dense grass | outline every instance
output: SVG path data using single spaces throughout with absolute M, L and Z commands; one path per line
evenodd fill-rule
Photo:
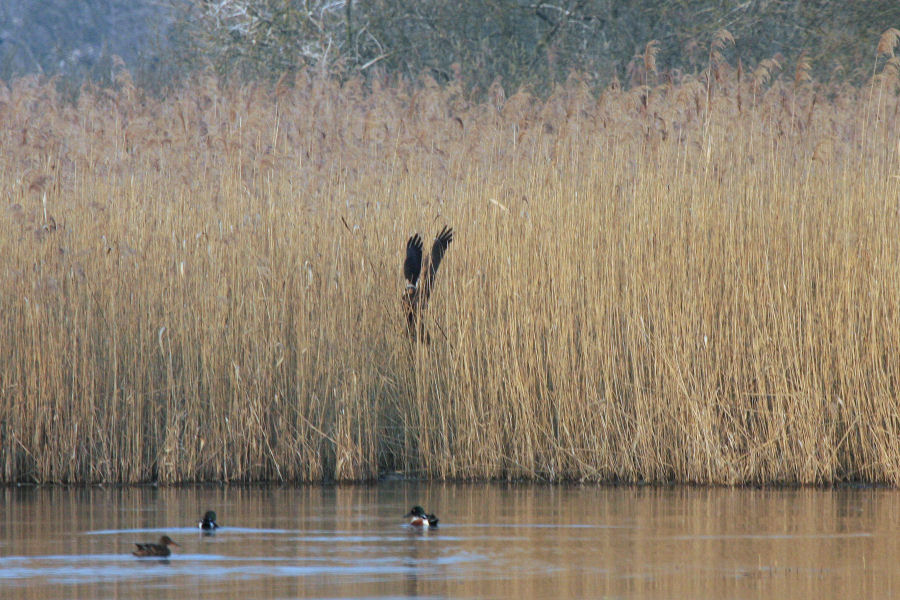
M 161 102 L 146 98 L 124 78 L 119 91 L 84 92 L 76 107 L 55 99 L 52 85 L 21 79 L 0 90 L 0 472 L 2 481 L 358 480 L 397 470 L 426 477 L 606 480 L 735 483 L 866 481 L 900 483 L 900 156 L 896 69 L 881 69 L 865 89 L 828 89 L 806 80 L 802 64 L 794 76 L 767 82 L 766 64 L 751 75 L 716 63 L 705 77 L 595 95 L 574 79 L 542 101 L 524 92 L 505 98 L 497 87 L 487 103 L 472 102 L 455 86 L 385 84 L 366 91 L 358 83 L 301 78 L 294 87 L 225 89 L 207 78 Z M 407 236 L 418 230 L 429 239 L 446 223 L 458 231 L 442 265 L 426 322 L 433 343 L 416 346 L 406 337 L 400 303 L 402 253 Z

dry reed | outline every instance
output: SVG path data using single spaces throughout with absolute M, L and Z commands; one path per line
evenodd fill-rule
M 111 482 L 225 480 L 362 480 L 395 470 L 426 477 L 755 483 L 900 482 L 900 172 L 896 70 L 878 68 L 869 88 L 830 90 L 808 80 L 809 64 L 785 65 L 790 81 L 778 78 L 779 61 L 769 61 L 742 79 L 720 56 L 701 77 L 593 94 L 575 78 L 542 101 L 522 91 L 507 98 L 499 86 L 485 103 L 470 101 L 458 86 L 341 83 L 312 78 L 269 91 L 256 87 L 226 88 L 208 77 L 160 102 L 143 96 L 122 73 L 119 91 L 85 91 L 76 107 L 55 98 L 52 85 L 23 78 L 0 88 L 0 348 L 0 480 L 7 481 Z M 427 322 L 432 344 L 413 346 L 406 335 L 399 301 L 404 240 L 416 230 L 429 239 L 445 223 L 458 233 L 441 267 Z

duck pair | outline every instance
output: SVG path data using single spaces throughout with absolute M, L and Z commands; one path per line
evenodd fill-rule
M 136 543 L 137 548 L 132 554 L 139 557 L 167 557 L 171 555 L 170 546 L 181 547 L 168 536 L 162 536 L 158 543 Z M 426 513 L 423 507 L 416 504 L 405 517 L 410 519 L 409 525 L 416 528 L 428 529 L 437 527 L 440 519 L 435 515 Z M 209 531 L 217 529 L 216 516 L 215 511 L 208 511 L 198 523 L 200 530 Z
M 171 551 L 170 546 L 181 547 L 168 536 L 162 536 L 158 543 L 136 543 L 137 548 L 132 554 L 138 557 L 167 557 L 171 555 Z M 198 523 L 198 527 L 204 531 L 213 531 L 219 527 L 216 521 L 216 513 L 213 511 L 207 511 L 203 517 Z

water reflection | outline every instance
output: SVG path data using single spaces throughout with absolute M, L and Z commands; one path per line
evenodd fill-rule
M 889 597 L 900 582 L 895 574 L 898 492 L 887 490 L 774 490 L 474 485 L 433 485 L 395 483 L 376 486 L 305 487 L 83 488 L 0 488 L 0 586 L 3 598 L 40 599 L 67 597 L 113 598 L 382 597 L 593 597 L 630 598 Z M 137 559 L 130 555 L 135 543 L 156 540 L 166 534 L 179 544 L 169 559 Z M 426 506 L 441 517 L 439 529 L 422 531 L 404 525 L 403 516 L 414 503 Z M 220 529 L 210 536 L 196 526 L 206 510 L 216 510 Z

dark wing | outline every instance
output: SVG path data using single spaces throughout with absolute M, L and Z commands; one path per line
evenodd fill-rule
M 436 237 L 432 248 L 432 252 L 430 268 L 430 273 L 433 278 L 439 266 L 445 252 L 453 239 L 453 229 L 445 226 Z
M 421 271 L 423 252 L 423 243 L 419 234 L 415 234 L 408 239 L 406 250 L 406 257 L 403 268 L 405 277 L 412 286 L 416 284 L 420 275 Z
M 134 543 L 137 549 L 132 552 L 133 555 L 138 556 L 145 556 L 149 554 L 149 549 L 147 543 Z

